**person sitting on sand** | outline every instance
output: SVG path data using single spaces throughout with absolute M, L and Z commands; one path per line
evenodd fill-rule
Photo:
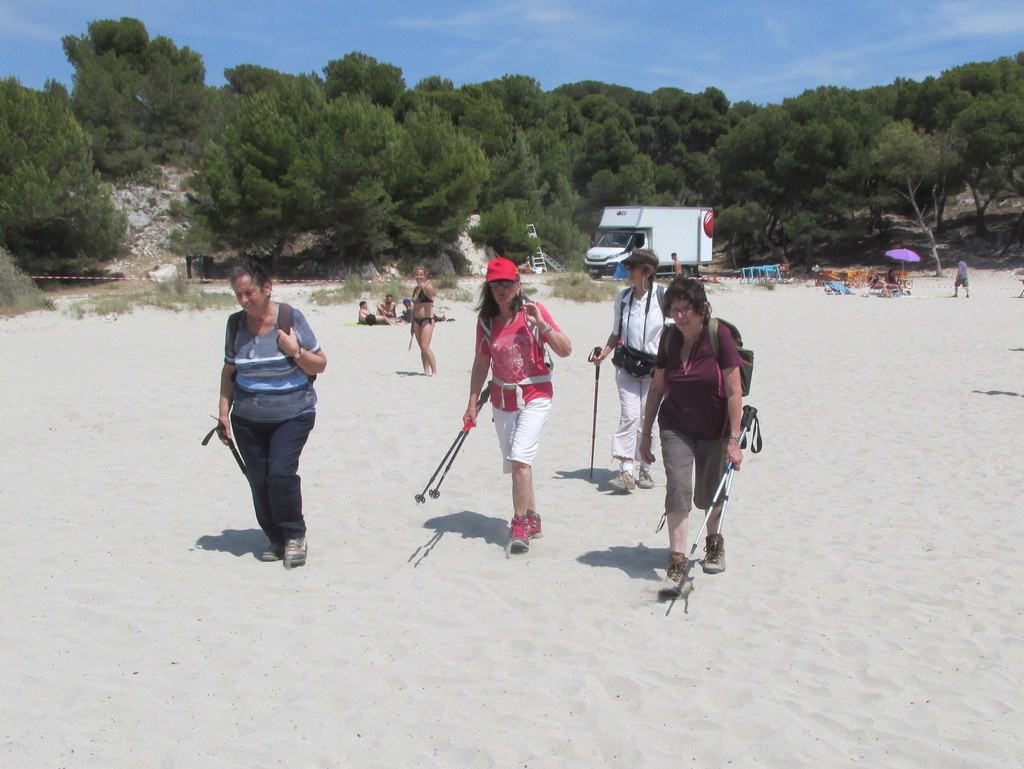
M 359 304 L 358 325 L 376 325 L 384 319 L 379 320 L 374 314 L 370 313 L 367 301 L 363 300 Z
M 397 320 L 397 305 L 392 294 L 387 294 L 383 303 L 377 305 L 377 316 L 389 320 Z

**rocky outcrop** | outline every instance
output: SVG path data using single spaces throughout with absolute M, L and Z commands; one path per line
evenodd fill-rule
M 111 271 L 137 276 L 148 273 L 160 265 L 177 264 L 182 259 L 170 251 L 170 240 L 173 233 L 187 231 L 189 224 L 183 216 L 175 215 L 175 211 L 183 212 L 186 204 L 186 183 L 190 172 L 170 167 L 156 167 L 157 179 L 135 183 L 123 183 L 113 191 L 113 201 L 116 207 L 125 214 L 128 223 L 122 256 L 106 267 Z

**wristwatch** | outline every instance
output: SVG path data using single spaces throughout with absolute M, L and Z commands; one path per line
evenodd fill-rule
M 740 438 L 742 437 L 738 434 L 734 435 L 730 435 L 729 438 L 730 441 L 734 441 L 738 443 L 740 443 Z

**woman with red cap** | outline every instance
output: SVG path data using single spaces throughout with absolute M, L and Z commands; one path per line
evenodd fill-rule
M 524 299 L 518 270 L 512 261 L 498 256 L 489 263 L 479 302 L 474 363 L 472 368 L 469 399 L 464 418 L 476 423 L 477 399 L 490 371 L 490 399 L 505 472 L 512 475 L 513 515 L 510 526 L 508 553 L 528 551 L 531 538 L 539 538 L 542 534 L 532 477 L 532 466 L 538 449 L 540 436 L 550 412 L 553 391 L 549 366 L 545 363 L 544 344 L 561 357 L 567 357 L 572 351 L 571 341 L 557 326 L 544 306 Z

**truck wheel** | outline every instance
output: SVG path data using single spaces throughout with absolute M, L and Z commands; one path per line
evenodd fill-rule
M 689 271 L 691 277 L 696 278 L 700 275 L 699 265 L 694 264 L 690 266 Z

